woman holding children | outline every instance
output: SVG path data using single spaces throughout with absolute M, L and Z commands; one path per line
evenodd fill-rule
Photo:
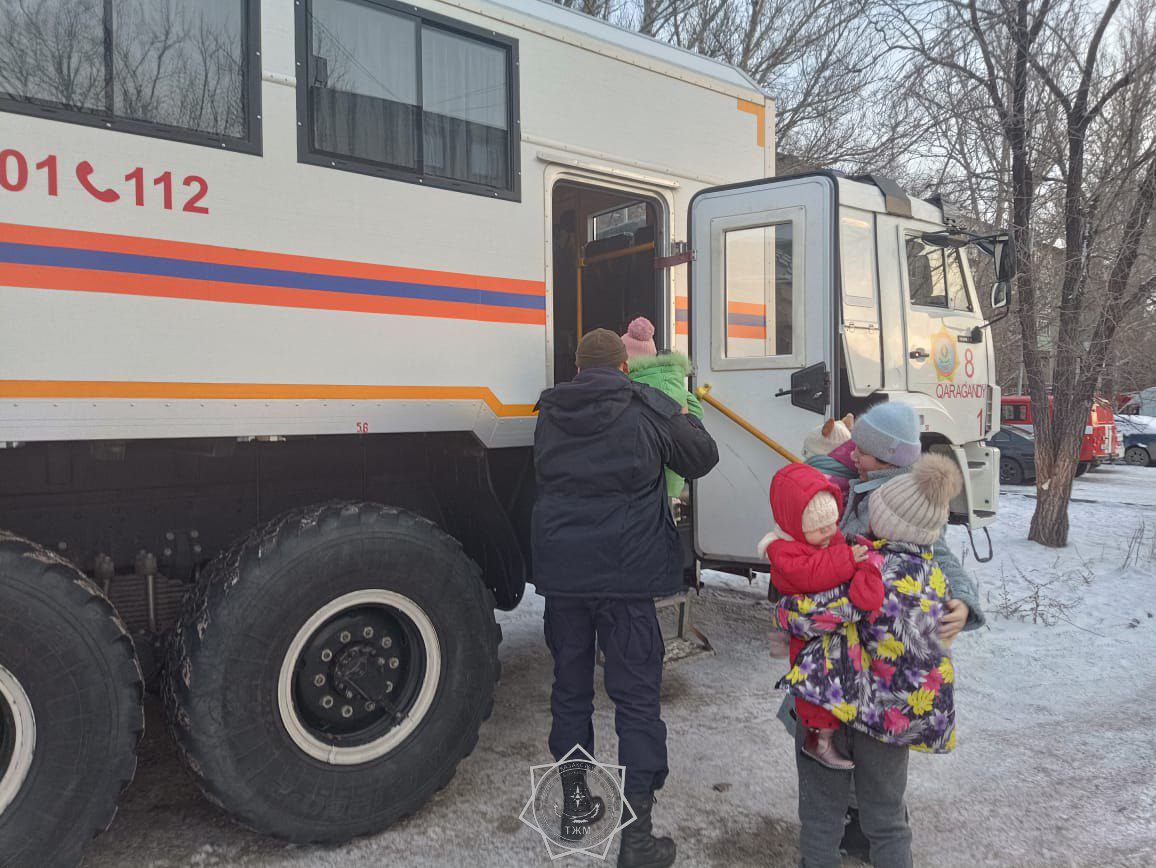
M 963 485 L 960 472 L 950 457 L 921 453 L 918 418 L 910 406 L 884 402 L 853 422 L 848 441 L 846 419 L 825 447 L 808 437 L 809 464 L 784 467 L 772 483 L 771 498 L 777 529 L 759 544 L 771 562 L 771 579 L 782 596 L 777 612 L 778 622 L 791 635 L 791 668 L 781 683 L 789 692 L 781 717 L 796 734 L 802 864 L 810 868 L 841 865 L 840 846 L 848 819 L 856 816 L 868 841 L 871 863 L 879 868 L 911 865 L 911 835 L 904 798 L 909 748 L 944 754 L 954 748 L 953 666 L 948 648 L 957 633 L 983 624 L 975 583 L 944 543 L 949 503 Z M 845 508 L 841 483 L 848 486 Z

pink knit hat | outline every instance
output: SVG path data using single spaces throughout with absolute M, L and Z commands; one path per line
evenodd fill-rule
M 657 356 L 657 350 L 654 341 L 655 327 L 646 317 L 637 317 L 629 324 L 626 334 L 621 336 L 630 358 L 641 356 Z

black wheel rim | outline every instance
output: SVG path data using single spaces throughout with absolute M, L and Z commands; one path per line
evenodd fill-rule
M 1001 482 L 1009 483 L 1013 484 L 1019 481 L 1020 475 L 1018 466 L 1010 459 L 1001 459 L 1000 468 L 1000 474 Z
M 416 627 L 406 615 L 385 605 L 367 605 L 345 610 L 324 622 L 308 638 L 294 664 L 293 701 L 299 719 L 312 736 L 335 747 L 356 747 L 378 740 L 400 723 L 412 706 L 424 678 L 427 652 Z

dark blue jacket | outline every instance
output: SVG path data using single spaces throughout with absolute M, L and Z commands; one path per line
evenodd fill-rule
M 533 580 L 539 593 L 548 596 L 642 598 L 674 594 L 682 588 L 682 552 L 666 491 L 664 465 L 690 480 L 704 475 L 718 463 L 717 446 L 697 418 L 682 414 L 678 403 L 651 387 L 633 382 L 617 369 L 598 368 L 581 371 L 573 381 L 545 391 L 539 400 L 534 452 L 538 488 L 532 523 Z

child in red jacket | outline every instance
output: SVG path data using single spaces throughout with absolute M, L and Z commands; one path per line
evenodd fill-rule
M 805 464 L 789 464 L 776 473 L 770 486 L 770 501 L 777 529 L 766 536 L 758 546 L 771 563 L 771 580 L 781 595 L 811 595 L 849 585 L 847 596 L 857 611 L 868 612 L 878 609 L 883 603 L 883 584 L 878 568 L 869 561 L 867 547 L 860 545 L 850 546 L 839 532 L 838 525 L 842 504 L 840 489 L 817 469 Z M 828 767 L 841 770 L 854 768 L 853 762 L 838 751 L 832 739 L 841 722 L 829 711 L 801 698 L 796 698 L 796 716 L 807 732 L 802 749 L 804 754 Z M 793 635 L 789 641 L 792 667 L 807 640 Z

